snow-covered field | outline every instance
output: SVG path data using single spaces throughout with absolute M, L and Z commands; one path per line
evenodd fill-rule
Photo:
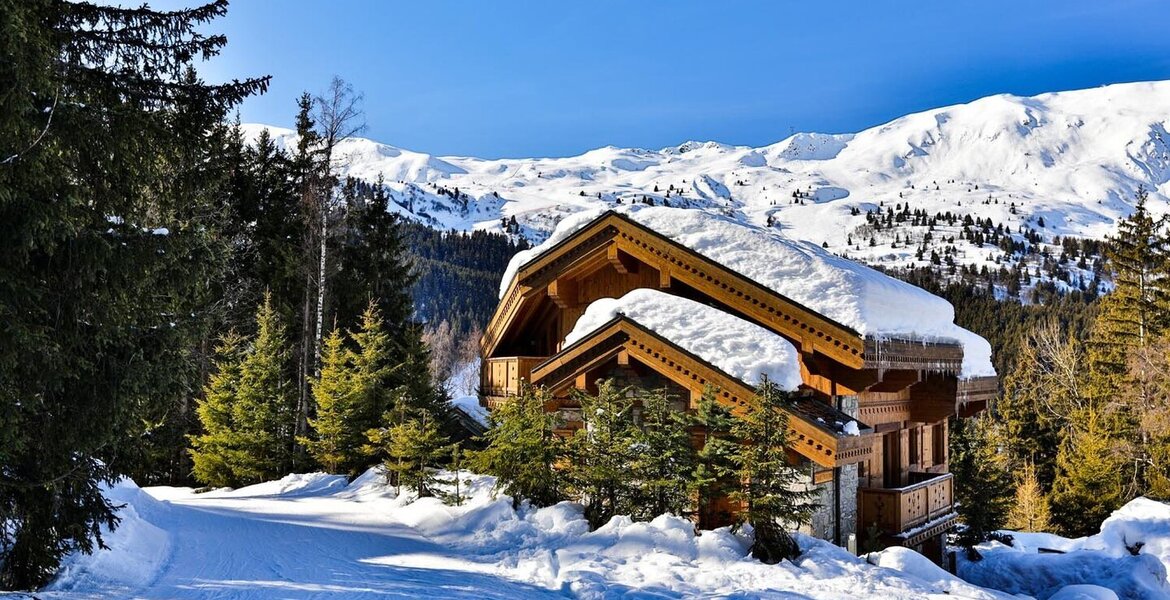
M 568 502 L 546 508 L 513 510 L 507 497 L 491 498 L 491 478 L 470 475 L 470 498 L 460 507 L 445 506 L 433 498 L 414 501 L 396 496 L 373 470 L 347 485 L 343 478 L 324 474 L 297 475 L 237 490 L 196 494 L 185 488 L 138 488 L 128 481 L 108 491 L 111 498 L 122 504 L 123 526 L 106 537 L 110 548 L 90 556 L 70 556 L 60 576 L 39 598 L 663 598 L 702 596 L 728 598 L 965 598 L 994 599 L 1014 596 L 965 583 L 909 550 L 891 549 L 862 559 L 820 540 L 800 537 L 805 552 L 797 561 L 768 566 L 746 557 L 746 540 L 723 529 L 695 535 L 690 522 L 667 515 L 645 524 L 619 517 L 590 533 L 577 505 Z M 993 586 L 1031 578 L 1038 560 L 1064 556 L 1065 564 L 1048 563 L 1054 588 L 1029 591 L 1043 598 L 1111 597 L 1108 590 L 1071 584 L 1109 584 L 1129 598 L 1169 598 L 1163 563 L 1170 561 L 1170 508 L 1156 503 L 1129 506 L 1108 522 L 1102 535 L 1064 543 L 1053 537 L 1043 542 L 1073 544 L 1093 560 L 1067 555 L 1038 555 L 1022 550 L 986 548 L 985 576 L 967 576 Z M 1141 556 L 1117 555 L 1116 540 L 1145 541 Z M 1011 555 L 1029 558 L 1032 562 L 1014 561 Z
M 656 203 L 716 212 L 756 225 L 772 224 L 792 238 L 825 245 L 831 252 L 872 264 L 895 267 L 928 265 L 931 248 L 941 253 L 953 245 L 955 263 L 998 270 L 1005 253 L 990 243 L 979 246 L 960 237 L 964 215 L 1002 224 L 1021 242 L 1023 230 L 1034 229 L 1049 243 L 1056 236 L 1101 238 L 1113 232 L 1117 219 L 1132 212 L 1134 193 L 1140 185 L 1151 191 L 1151 208 L 1161 214 L 1170 208 L 1170 81 L 1124 84 L 1026 97 L 1002 94 L 909 115 L 854 134 L 799 133 L 770 145 L 755 148 L 710 142 L 689 142 L 663 149 L 603 147 L 572 157 L 504 159 L 425 155 L 360 137 L 342 141 L 336 154 L 345 158 L 344 173 L 373 182 L 383 174 L 398 213 L 447 230 L 501 229 L 505 220 L 515 219 L 520 232 L 532 242 L 541 242 L 564 216 L 590 209 L 607 208 L 650 200 Z M 930 227 L 905 221 L 875 232 L 864 216 L 871 211 L 900 211 L 956 214 L 961 222 Z M 295 145 L 295 132 L 261 125 L 244 126 L 251 138 L 267 127 L 281 146 Z M 1087 275 L 1081 268 L 1066 268 L 1076 279 Z M 915 253 L 924 242 L 928 249 L 921 259 Z

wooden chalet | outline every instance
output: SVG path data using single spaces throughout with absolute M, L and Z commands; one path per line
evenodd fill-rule
M 979 413 L 997 389 L 996 377 L 962 377 L 964 347 L 956 342 L 927 342 L 890 335 L 866 336 L 644 225 L 628 214 L 611 211 L 598 216 L 552 244 L 541 246 L 514 270 L 482 340 L 481 402 L 490 410 L 518 392 L 522 381 L 549 389 L 569 422 L 580 421 L 569 390 L 595 391 L 598 379 L 615 378 L 629 384 L 673 390 L 681 408 L 692 407 L 708 385 L 716 387 L 719 399 L 736 411 L 756 388 L 679 346 L 671 338 L 621 315 L 568 345 L 564 340 L 590 304 L 602 298 L 619 298 L 636 289 L 652 289 L 710 306 L 780 336 L 796 347 L 800 372 L 799 396 L 790 417 L 793 459 L 807 471 L 810 484 L 820 488 L 820 508 L 808 532 L 841 545 L 897 544 L 918 549 L 929 556 L 941 558 L 941 535 L 955 524 L 952 477 L 948 472 L 947 417 Z M 856 419 L 853 431 L 840 425 Z

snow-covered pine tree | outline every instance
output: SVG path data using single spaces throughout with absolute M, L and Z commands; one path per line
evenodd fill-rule
M 496 491 L 511 496 L 514 507 L 518 507 L 524 499 L 538 506 L 549 506 L 563 499 L 563 479 L 556 466 L 564 451 L 564 441 L 553 431 L 559 419 L 555 413 L 546 412 L 545 407 L 552 399 L 545 388 L 535 388 L 524 384 L 520 393 L 492 411 L 489 416 L 491 428 L 482 436 L 487 445 L 483 450 L 473 453 L 469 462 L 477 472 L 496 476 Z
M 631 516 L 636 520 L 650 520 L 665 513 L 681 516 L 690 513 L 693 503 L 690 485 L 696 462 L 696 453 L 688 431 L 689 420 L 685 406 L 679 411 L 665 389 L 641 390 L 637 397 L 640 405 L 640 422 L 634 430 L 632 461 L 628 467 L 638 489 Z
M 754 534 L 751 552 L 755 558 L 769 564 L 796 557 L 801 550 L 787 528 L 807 521 L 815 508 L 812 489 L 802 489 L 800 473 L 789 462 L 787 448 L 789 441 L 788 415 L 786 409 L 787 395 L 765 377 L 756 394 L 749 400 L 744 412 L 733 427 L 733 434 L 741 443 L 736 459 L 741 486 L 731 497 L 741 504 L 743 521 L 752 527 Z

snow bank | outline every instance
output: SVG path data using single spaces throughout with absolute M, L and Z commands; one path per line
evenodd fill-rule
M 85 593 L 97 588 L 120 590 L 135 589 L 149 584 L 166 563 L 171 551 L 171 542 L 167 533 L 149 521 L 159 510 L 165 510 L 161 503 L 144 492 L 130 479 L 124 479 L 104 490 L 105 495 L 113 504 L 122 506 L 117 513 L 121 520 L 119 526 L 112 532 L 103 526 L 102 533 L 107 549 L 98 549 L 91 555 L 75 553 L 65 557 L 56 578 L 43 591 Z
M 1074 587 L 1087 585 L 1108 588 L 1119 597 L 1135 599 L 1170 599 L 1170 583 L 1166 582 L 1170 560 L 1170 505 L 1139 497 L 1113 513 L 1102 525 L 1101 532 L 1085 538 L 1071 539 L 1045 533 L 1013 533 L 1013 546 L 992 542 L 978 546 L 984 560 L 969 562 L 960 554 L 958 573 L 962 578 L 975 584 L 1014 593 L 1025 593 L 1043 600 L 1063 592 L 1068 599 L 1091 593 L 1088 588 Z M 1040 553 L 1041 548 L 1064 553 Z
M 866 562 L 885 568 L 896 570 L 922 581 L 926 585 L 938 590 L 939 592 L 973 598 L 984 598 L 989 600 L 1001 597 L 1002 594 L 981 589 L 951 574 L 922 555 L 910 549 L 902 547 L 891 547 L 882 551 L 869 554 Z
M 320 472 L 303 474 L 290 474 L 278 480 L 257 484 L 236 489 L 217 490 L 205 493 L 210 497 L 257 497 L 276 496 L 291 497 L 320 495 L 341 489 L 346 486 L 347 478 L 343 475 L 336 475 Z
M 618 299 L 606 298 L 591 303 L 564 340 L 566 346 L 586 337 L 619 315 L 623 315 L 746 383 L 757 386 L 764 374 L 784 390 L 795 390 L 802 382 L 797 350 L 787 340 L 772 332 L 717 309 L 683 298 L 650 289 L 636 289 Z
M 811 242 L 788 239 L 772 229 L 748 225 L 728 217 L 704 211 L 654 206 L 617 206 L 616 211 L 676 242 L 865 336 L 907 338 L 925 341 L 959 342 L 964 348 L 962 377 L 994 376 L 989 343 L 979 336 L 954 324 L 954 309 L 950 303 L 921 289 L 849 260 L 834 255 Z M 601 209 L 581 211 L 563 219 L 544 243 L 514 255 L 501 283 L 500 298 L 522 265 L 538 257 L 604 213 Z

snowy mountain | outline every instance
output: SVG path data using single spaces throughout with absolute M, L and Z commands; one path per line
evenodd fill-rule
M 1130 213 L 1138 186 L 1151 190 L 1151 208 L 1158 213 L 1170 210 L 1170 81 L 1111 85 L 1094 89 L 1029 96 L 995 95 L 964 104 L 912 114 L 855 134 L 800 133 L 771 145 L 756 148 L 694 141 L 659 150 L 602 147 L 574 157 L 488 160 L 468 157 L 434 157 L 359 138 L 342 141 L 338 155 L 344 157 L 343 173 L 374 182 L 382 174 L 402 214 L 437 227 L 460 230 L 506 229 L 539 243 L 563 216 L 588 208 L 634 202 L 650 202 L 714 210 L 753 223 L 781 228 L 791 237 L 822 243 L 835 253 L 883 266 L 926 265 L 933 250 L 957 264 L 996 267 L 1021 260 L 1004 253 L 1011 245 L 970 239 L 961 226 L 965 216 L 1002 228 L 1018 243 L 1027 237 L 1050 243 L 1057 237 L 1101 238 L 1112 232 L 1118 219 Z M 952 214 L 950 220 L 898 219 L 891 227 L 873 227 L 866 213 Z M 289 130 L 269 128 L 280 144 L 292 145 L 296 135 Z M 255 135 L 263 125 L 246 125 L 246 134 Z

